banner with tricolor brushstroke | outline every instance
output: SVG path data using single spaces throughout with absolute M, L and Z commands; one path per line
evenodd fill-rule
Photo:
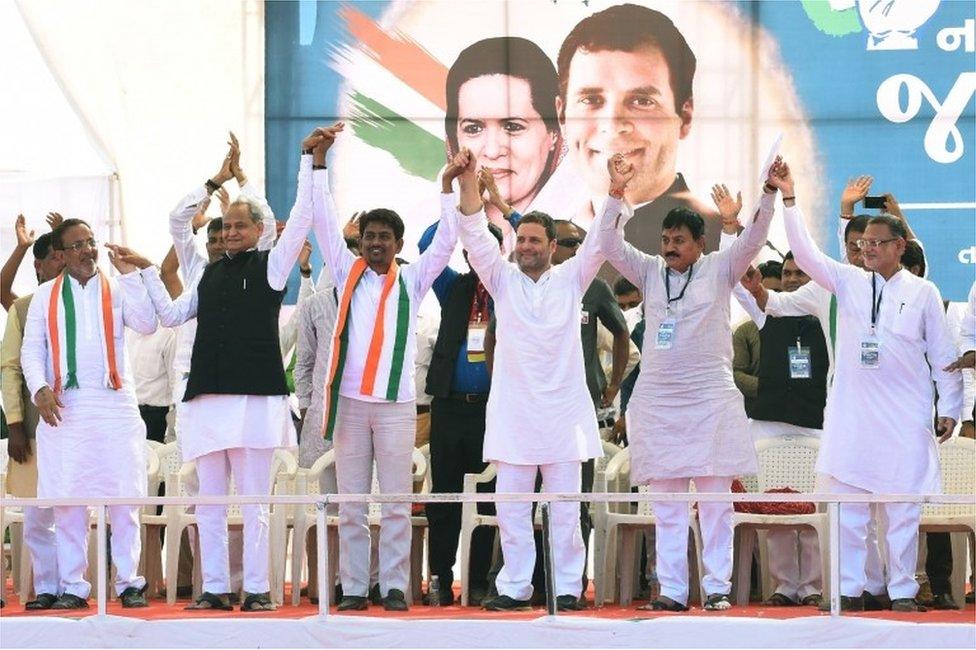
M 494 176 L 505 199 L 522 211 L 536 209 L 586 225 L 605 186 L 605 157 L 624 152 L 640 171 L 629 199 L 654 220 L 654 205 L 679 200 L 708 215 L 714 214 L 708 189 L 717 182 L 754 197 L 762 159 L 779 132 L 797 180 L 799 201 L 826 250 L 836 255 L 839 196 L 850 176 L 873 175 L 872 195 L 894 194 L 926 249 L 929 272 L 948 300 L 965 300 L 976 265 L 976 65 L 973 3 L 932 0 L 805 0 L 801 2 L 619 2 L 599 0 L 398 0 L 400 1 L 266 2 L 266 137 L 268 197 L 277 214 L 287 214 L 293 199 L 299 141 L 312 127 L 343 118 L 351 125 L 329 156 L 333 189 L 342 214 L 378 207 L 394 208 L 408 225 L 403 258 L 415 258 L 417 238 L 438 215 L 438 175 L 448 151 L 468 145 Z M 770 238 L 777 248 L 787 248 L 779 221 Z M 654 253 L 657 243 L 651 235 L 633 243 Z M 682 43 L 695 61 L 692 73 Z M 858 205 L 856 213 L 877 214 Z

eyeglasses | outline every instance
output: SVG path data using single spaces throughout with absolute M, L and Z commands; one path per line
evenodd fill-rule
M 566 238 L 562 239 L 558 239 L 556 243 L 559 246 L 567 248 L 575 248 L 579 246 L 583 243 L 583 240 L 578 238 Z
M 863 250 L 871 248 L 872 249 L 877 248 L 884 244 L 895 241 L 899 238 L 881 239 L 859 239 L 855 241 L 855 243 L 859 249 Z
M 76 242 L 72 244 L 63 246 L 63 250 L 68 251 L 79 252 L 85 248 L 96 249 L 98 245 L 97 239 L 91 238 L 89 239 Z

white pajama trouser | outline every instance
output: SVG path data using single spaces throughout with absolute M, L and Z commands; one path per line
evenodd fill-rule
M 232 448 L 206 454 L 196 459 L 200 496 L 227 496 L 229 489 L 229 481 L 232 473 L 237 495 L 269 495 L 271 467 L 274 453 L 274 448 Z M 203 591 L 219 594 L 231 592 L 227 521 L 227 505 L 199 505 L 195 508 L 200 539 L 201 565 L 203 577 Z M 241 505 L 243 521 L 243 591 L 250 593 L 265 593 L 269 591 L 269 518 L 270 508 L 268 504 Z
M 769 569 L 774 585 L 774 591 L 798 602 L 807 597 L 822 592 L 822 579 L 818 535 L 813 529 L 803 528 L 799 530 L 772 529 L 767 532 L 767 540 Z
M 23 510 L 24 521 L 23 526 L 24 541 L 30 554 L 33 574 L 33 586 L 36 594 L 45 593 L 55 595 L 59 594 L 59 579 L 54 509 L 50 507 L 40 507 L 26 506 Z
M 60 575 L 61 593 L 68 593 L 87 600 L 92 586 L 85 578 L 88 561 L 88 541 L 90 526 L 89 510 L 87 506 L 54 506 L 55 535 L 57 544 L 57 569 Z M 145 580 L 138 573 L 141 546 L 139 516 L 141 509 L 137 506 L 117 505 L 106 508 L 111 526 L 111 551 L 112 561 L 116 569 L 115 593 L 120 594 L 127 588 L 134 587 L 141 590 L 145 585 Z
M 504 565 L 496 579 L 497 593 L 518 600 L 529 600 L 533 593 L 532 576 L 536 558 L 531 502 L 498 502 L 496 508 Z M 553 502 L 551 508 L 551 540 L 556 595 L 581 596 L 585 554 L 580 525 L 579 505 L 575 502 Z M 543 479 L 542 493 L 579 493 L 581 489 L 581 461 L 571 461 L 539 465 L 519 465 L 497 462 L 496 493 L 534 493 L 537 471 L 541 471 Z
M 689 506 L 687 502 L 652 502 L 651 506 L 656 520 L 656 547 L 657 575 L 660 585 L 660 594 L 682 604 L 687 604 L 689 595 L 688 560 Z M 704 566 L 702 585 L 707 594 L 730 594 L 733 563 L 733 534 L 732 523 L 733 507 L 731 502 L 698 502 L 698 513 L 702 537 L 702 558 Z M 648 484 L 650 492 L 665 493 L 688 493 L 690 480 L 694 480 L 698 493 L 730 493 L 732 477 L 695 477 L 652 480 Z
M 918 549 L 918 530 L 921 513 L 921 505 L 910 503 L 885 503 L 877 504 L 884 517 L 879 516 L 879 537 L 883 536 L 886 540 L 888 575 L 888 593 L 891 599 L 914 598 L 919 590 L 915 577 Z M 858 597 L 866 590 L 873 593 L 869 587 L 866 568 L 870 557 L 867 546 L 868 532 L 872 518 L 870 503 L 849 503 L 840 505 L 840 595 Z M 831 493 L 856 494 L 870 494 L 868 490 L 855 487 L 827 475 L 826 486 Z M 885 533 L 884 519 L 887 523 Z
M 380 494 L 412 492 L 412 456 L 416 431 L 416 402 L 368 402 L 340 396 L 334 438 L 337 486 L 340 494 L 368 494 L 372 492 L 373 465 L 375 460 Z M 368 503 L 343 503 L 339 505 L 340 576 L 344 596 L 367 597 L 370 579 L 370 532 L 368 520 Z M 379 582 L 381 594 L 385 597 L 393 588 L 408 594 L 412 526 L 410 517 L 411 503 L 384 503 L 381 507 L 381 519 L 379 549 Z

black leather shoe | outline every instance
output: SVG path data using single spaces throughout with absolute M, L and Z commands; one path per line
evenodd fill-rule
M 390 589 L 387 595 L 382 602 L 383 606 L 386 611 L 408 611 L 409 608 L 405 599 L 404 593 L 398 589 Z
M 862 596 L 864 611 L 886 611 L 891 609 L 892 601 L 886 592 L 878 595 L 871 594 L 870 592 L 865 591 L 862 592 Z
M 841 612 L 859 612 L 865 610 L 864 601 L 862 597 L 855 597 L 845 596 L 841 595 L 840 598 Z M 830 599 L 823 599 L 818 611 L 830 612 Z
M 69 593 L 65 593 L 58 598 L 56 602 L 52 604 L 51 609 L 63 610 L 78 609 L 89 609 L 88 600 Z
M 470 587 L 468 597 L 469 606 L 480 606 L 488 596 L 489 590 L 488 585 L 474 585 Z
M 529 600 L 517 600 L 505 595 L 500 595 L 496 597 L 486 600 L 482 606 L 485 610 L 492 611 L 527 611 L 531 610 L 531 604 Z
M 941 593 L 939 594 L 934 594 L 931 607 L 935 610 L 948 610 L 959 609 L 951 594 L 947 593 Z
M 58 598 L 56 595 L 48 593 L 42 593 L 37 595 L 35 599 L 27 602 L 25 605 L 25 610 L 44 610 L 51 609 Z
M 586 608 L 584 604 L 578 597 L 571 595 L 561 595 L 556 598 L 557 611 L 580 611 Z
M 119 596 L 123 608 L 134 608 L 147 607 L 148 603 L 145 594 L 145 585 L 142 589 L 131 587 L 126 588 Z
M 379 584 L 375 584 L 370 588 L 367 596 L 371 604 L 379 606 L 383 604 L 383 598 L 381 594 Z
M 368 606 L 368 601 L 366 597 L 360 596 L 344 596 L 337 607 L 338 611 L 350 611 L 367 610 Z
M 902 612 L 924 612 L 928 611 L 927 607 L 921 605 L 913 598 L 900 598 L 891 600 L 891 611 Z

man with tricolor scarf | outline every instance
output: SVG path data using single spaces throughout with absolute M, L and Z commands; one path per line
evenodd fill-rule
M 315 152 L 313 179 L 313 227 L 325 260 L 339 290 L 339 310 L 330 350 L 325 390 L 324 437 L 333 440 L 339 493 L 371 493 L 374 460 L 381 493 L 411 493 L 412 452 L 416 429 L 415 383 L 416 315 L 422 299 L 448 263 L 456 243 L 456 207 L 453 193 L 441 193 L 441 223 L 428 249 L 411 265 L 399 266 L 394 259 L 403 246 L 404 223 L 394 211 L 380 208 L 368 211 L 359 218 L 360 257 L 350 252 L 342 235 L 325 168 L 325 150 L 332 140 Z M 410 503 L 389 503 L 382 506 L 379 558 L 379 583 L 385 609 L 395 611 L 406 610 L 411 532 Z M 340 570 L 343 595 L 339 610 L 366 609 L 369 577 L 370 540 L 366 504 L 344 503 L 339 506 Z M 470 160 L 470 151 L 462 151 L 444 173 L 453 179 Z M 342 122 L 322 131 L 333 139 L 343 128 Z
M 125 325 L 142 334 L 153 334 L 157 326 L 155 312 L 137 272 L 111 278 L 97 267 L 98 251 L 91 227 L 80 219 L 67 219 L 52 234 L 53 247 L 66 266 L 64 272 L 39 287 L 29 306 L 21 355 L 24 380 L 41 417 L 36 430 L 38 477 L 37 494 L 38 498 L 115 497 L 146 497 L 145 426 L 139 414 L 124 341 Z M 55 506 L 54 511 L 60 591 L 55 609 L 86 609 L 91 586 L 86 580 L 89 515 L 86 506 Z M 112 529 L 112 559 L 117 571 L 115 586 L 124 607 L 145 606 L 145 579 L 137 574 L 140 553 L 139 506 L 118 505 L 107 508 Z

